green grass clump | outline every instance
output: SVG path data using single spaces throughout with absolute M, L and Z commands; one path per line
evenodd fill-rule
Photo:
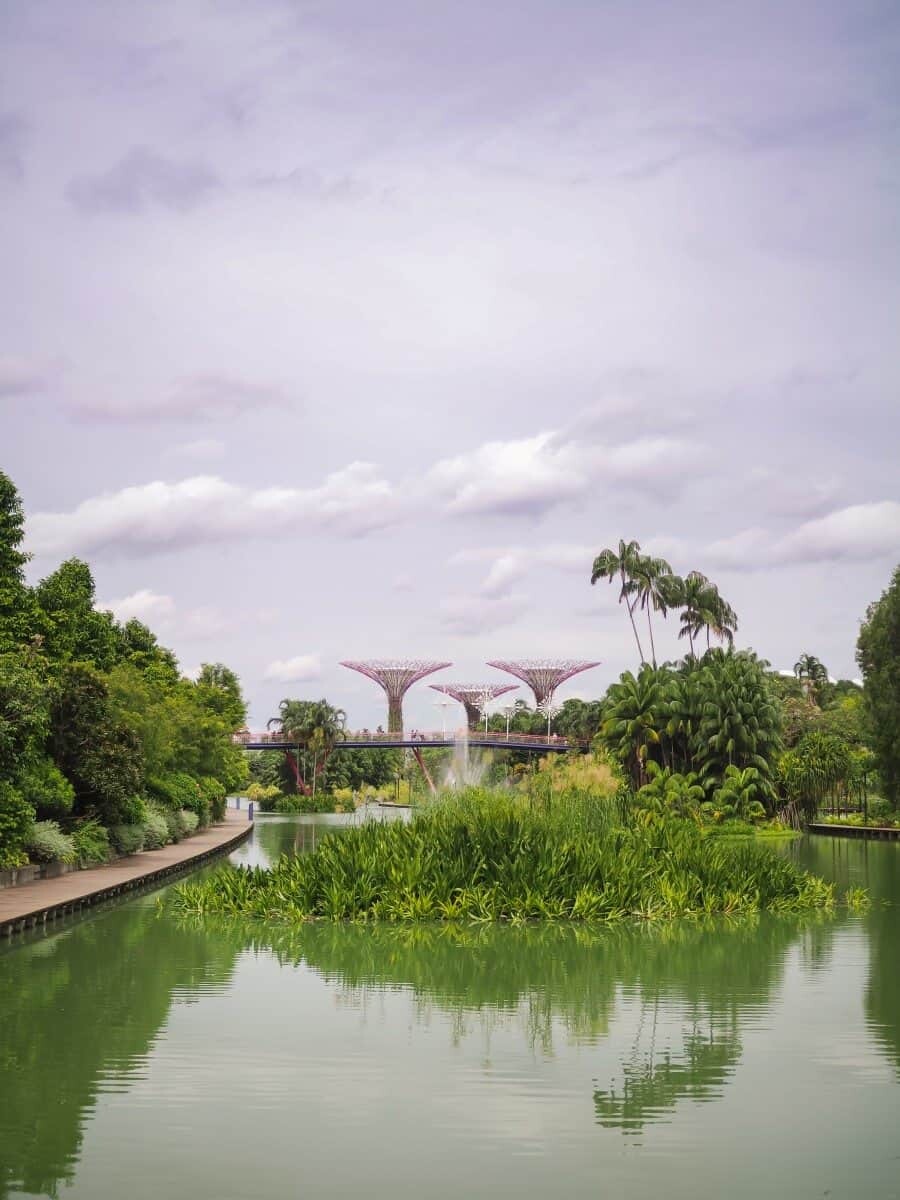
M 761 846 L 705 838 L 694 823 L 668 819 L 645 825 L 623 825 L 618 805 L 582 795 L 535 807 L 507 795 L 474 790 L 429 806 L 410 823 L 367 823 L 326 838 L 312 854 L 282 857 L 272 868 L 233 868 L 176 889 L 176 905 L 182 912 L 230 914 L 291 921 L 310 919 L 412 921 L 524 921 L 537 919 L 609 921 L 630 917 L 664 919 L 687 915 L 830 907 L 834 901 L 833 888 Z
M 106 862 L 110 853 L 110 844 L 108 832 L 96 819 L 91 818 L 81 821 L 72 829 L 71 834 L 78 860 L 81 866 Z

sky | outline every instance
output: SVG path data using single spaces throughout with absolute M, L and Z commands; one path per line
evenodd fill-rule
M 900 72 L 900 7 L 892 0 L 683 0 L 428 0 L 254 0 L 6 0 L 0 9 L 0 258 L 0 462 L 23 494 L 33 580 L 75 555 L 92 563 L 100 606 L 148 622 L 189 673 L 208 660 L 237 669 L 260 727 L 285 696 L 332 699 L 358 727 L 385 719 L 378 687 L 338 665 L 340 659 L 404 657 L 452 661 L 437 679 L 501 679 L 486 660 L 522 657 L 601 660 L 560 694 L 595 697 L 637 657 L 615 589 L 588 581 L 593 556 L 622 537 L 714 579 L 739 616 L 738 642 L 787 670 L 802 651 L 817 655 L 835 676 L 854 678 L 857 625 L 900 559 Z M 421 683 L 408 697 L 407 724 L 436 728 L 438 696 Z M 672 619 L 656 633 L 661 657 L 682 653 Z

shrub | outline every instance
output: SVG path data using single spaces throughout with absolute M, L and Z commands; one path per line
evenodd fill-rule
M 275 804 L 281 795 L 280 789 L 273 785 L 265 785 L 255 782 L 250 784 L 246 791 L 247 799 L 251 801 L 262 811 L 275 811 Z
M 0 780 L 0 869 L 6 869 L 20 866 L 27 862 L 26 844 L 35 815 L 34 809 L 14 787 L 8 783 Z
M 200 825 L 208 823 L 210 815 L 210 803 L 201 790 L 201 785 L 191 776 L 183 772 L 179 772 L 149 780 L 147 786 L 148 793 L 164 807 L 173 810 L 189 810 L 196 814 Z
M 17 780 L 17 787 L 24 798 L 34 809 L 39 816 L 54 815 L 64 815 L 71 812 L 75 797 L 74 787 L 49 758 L 42 757 L 30 763 L 21 771 Z
M 83 865 L 106 862 L 110 852 L 110 845 L 108 831 L 95 819 L 90 819 L 81 822 L 72 830 L 71 835 L 78 860 Z
M 149 808 L 144 826 L 144 848 L 149 850 L 158 849 L 168 844 L 171 839 L 165 814 L 155 808 Z
M 333 798 L 326 794 L 319 794 L 315 797 L 297 794 L 280 796 L 274 801 L 271 811 L 282 814 L 323 813 L 335 813 L 335 803 Z
M 121 854 L 128 855 L 140 852 L 144 846 L 144 824 L 118 824 L 110 827 L 108 831 L 110 840 L 115 849 Z
M 63 833 L 58 824 L 53 820 L 35 821 L 27 840 L 27 849 L 32 860 L 40 862 L 55 862 L 72 863 L 77 861 L 77 852 L 73 838 Z
M 211 776 L 202 776 L 199 781 L 201 793 L 208 805 L 212 821 L 220 821 L 224 819 L 226 806 L 226 789 L 220 781 Z
M 199 825 L 199 819 L 196 813 L 190 810 L 180 810 L 179 815 L 181 825 L 184 837 L 196 831 Z
M 517 798 L 473 790 L 428 806 L 410 822 L 368 822 L 323 839 L 312 854 L 282 856 L 272 868 L 233 868 L 175 890 L 181 911 L 230 913 L 301 922 L 314 916 L 332 919 L 408 921 L 439 920 L 470 921 L 552 919 L 614 921 L 632 917 L 666 919 L 689 914 L 746 913 L 766 909 L 789 911 L 834 905 L 834 888 L 752 841 L 705 837 L 696 823 L 676 819 L 624 826 L 617 822 L 614 798 L 604 805 L 591 796 L 533 807 Z

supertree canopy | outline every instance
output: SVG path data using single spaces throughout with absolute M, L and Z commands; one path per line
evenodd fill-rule
M 386 692 L 388 699 L 388 732 L 403 732 L 402 700 L 406 692 L 413 684 L 429 674 L 453 664 L 446 662 L 411 660 L 365 660 L 363 661 L 343 661 L 340 665 L 359 672 L 377 682 Z
M 499 685 L 487 683 L 441 683 L 430 687 L 451 697 L 461 703 L 465 708 L 469 730 L 475 730 L 486 705 L 501 695 L 516 689 L 517 685 Z
M 491 661 L 487 665 L 514 675 L 527 684 L 534 693 L 536 706 L 540 706 L 552 698 L 554 693 L 561 683 L 579 673 L 599 665 L 599 662 L 574 660 L 537 660 L 528 659 L 512 661 Z

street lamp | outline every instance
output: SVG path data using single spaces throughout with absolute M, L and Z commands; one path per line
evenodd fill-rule
M 547 717 L 547 739 L 549 743 L 552 718 L 559 713 L 561 706 L 555 703 L 551 692 L 541 703 L 538 707 L 538 710 Z
M 442 740 L 446 740 L 446 708 L 454 702 L 449 699 L 444 699 L 433 702 L 435 705 L 441 708 L 442 712 Z
M 503 710 L 506 717 L 506 740 L 509 741 L 510 725 L 511 717 L 515 710 L 514 705 L 506 705 Z

